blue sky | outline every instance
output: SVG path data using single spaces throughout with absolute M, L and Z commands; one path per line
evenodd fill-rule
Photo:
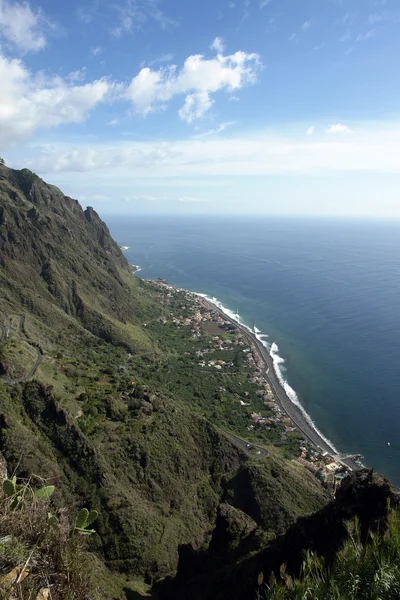
M 288 214 L 359 215 L 371 217 L 400 217 L 400 129 L 399 104 L 400 6 L 398 0 L 117 0 L 17 2 L 0 0 L 0 153 L 11 167 L 27 166 L 83 203 L 92 205 L 102 213 L 139 212 L 246 212 Z

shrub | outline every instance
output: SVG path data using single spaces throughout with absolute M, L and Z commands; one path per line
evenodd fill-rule
M 76 531 L 75 521 L 66 509 L 55 510 L 50 500 L 54 487 L 41 485 L 36 491 L 34 487 L 34 479 L 18 482 L 14 479 L 4 481 L 3 489 L 0 493 L 0 598 L 6 600 L 14 598 L 56 598 L 60 600 L 93 600 L 98 597 L 93 585 L 92 578 L 95 564 L 93 558 L 86 550 L 85 538 Z

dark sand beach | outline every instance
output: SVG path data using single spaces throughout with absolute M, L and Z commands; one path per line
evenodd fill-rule
M 265 366 L 263 374 L 275 393 L 277 401 L 281 408 L 291 419 L 297 428 L 304 436 L 309 441 L 315 446 L 332 456 L 338 457 L 336 450 L 328 443 L 310 423 L 300 408 L 297 407 L 287 395 L 278 378 L 275 371 L 272 359 L 266 347 L 257 339 L 256 335 L 252 333 L 245 327 L 230 317 L 213 303 L 203 299 L 205 303 L 209 306 L 210 310 L 218 312 L 225 321 L 228 321 L 237 328 L 256 346 Z M 360 465 L 354 460 L 350 459 L 341 459 L 342 463 L 352 470 L 356 470 L 360 469 Z

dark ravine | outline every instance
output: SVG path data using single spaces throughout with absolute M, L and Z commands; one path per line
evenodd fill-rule
M 378 531 L 383 534 L 386 530 L 388 505 L 399 508 L 400 495 L 384 477 L 375 474 L 370 470 L 365 469 L 352 474 L 344 483 L 340 489 L 335 500 L 318 512 L 309 517 L 301 518 L 284 535 L 279 537 L 264 549 L 258 550 L 253 529 L 247 536 L 247 540 L 243 541 L 244 552 L 240 549 L 232 551 L 228 545 L 233 541 L 228 532 L 226 516 L 220 513 L 208 551 L 200 553 L 187 546 L 180 548 L 180 558 L 177 576 L 156 586 L 161 600 L 185 600 L 189 597 L 193 600 L 253 600 L 264 582 L 268 582 L 272 572 L 278 577 L 282 565 L 286 564 L 286 572 L 294 576 L 298 576 L 304 559 L 304 551 L 311 550 L 325 558 L 328 565 L 332 563 L 337 553 L 348 536 L 348 530 L 345 525 L 346 521 L 358 517 L 361 529 L 361 535 L 364 540 L 370 531 Z M 256 552 L 251 554 L 251 545 Z

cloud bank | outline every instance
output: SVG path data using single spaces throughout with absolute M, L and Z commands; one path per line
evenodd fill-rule
M 120 178 L 148 177 L 152 179 L 166 177 L 194 177 L 272 175 L 316 176 L 337 173 L 400 173 L 400 123 L 389 124 L 385 127 L 360 122 L 352 135 L 327 136 L 322 126 L 311 136 L 304 136 L 304 127 L 297 126 L 297 133 L 289 137 L 286 132 L 272 131 L 223 137 L 194 138 L 187 140 L 151 142 L 118 142 L 114 144 L 71 146 L 65 145 L 53 146 L 35 146 L 31 156 L 26 156 L 26 163 L 41 173 L 70 172 L 112 171 Z

